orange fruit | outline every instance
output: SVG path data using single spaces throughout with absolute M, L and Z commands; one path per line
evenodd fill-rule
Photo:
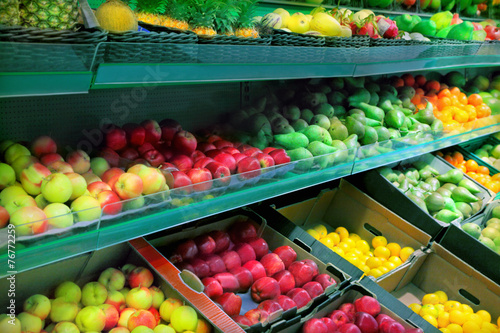
M 468 172 L 467 171 L 467 170 L 464 164 L 461 164 L 456 167 L 464 173 Z
M 482 103 L 476 106 L 477 119 L 478 118 L 482 118 L 491 115 L 491 110 L 488 105 L 484 104 L 486 103 Z
M 439 300 L 440 303 L 443 304 L 448 301 L 448 297 L 446 293 L 444 291 L 440 290 L 436 291 L 433 293 L 438 296 Z M 443 305 L 443 309 L 444 309 L 444 305 Z
M 405 87 L 406 86 L 408 86 L 413 87 L 415 84 L 415 79 L 412 74 L 408 73 L 401 75 L 401 79 L 403 79 Z
M 453 323 L 451 324 L 449 324 L 446 328 L 452 333 L 463 333 L 463 329 L 462 329 L 461 325 L 460 325 Z
M 444 107 L 449 106 L 451 105 L 451 101 L 449 97 L 441 97 L 443 98 L 439 98 L 437 102 L 437 106 L 439 110 L 442 110 Z
M 453 156 L 453 157 L 457 163 L 458 164 L 462 164 L 460 163 L 464 162 L 464 158 L 462 154 L 460 152 L 456 151 L 455 151 L 452 156 Z
M 438 327 L 441 328 L 445 328 L 450 324 L 449 319 L 449 313 L 445 312 L 443 312 L 439 314 L 437 319 Z
M 473 321 L 467 321 L 462 325 L 463 333 L 475 333 L 479 331 L 481 327 L 475 322 Z
M 460 303 L 457 301 L 449 300 L 444 303 L 445 309 L 445 311 L 449 312 L 460 307 Z
M 496 174 L 491 177 L 493 181 L 494 180 L 496 181 L 500 180 L 500 173 L 498 173 Z
M 450 322 L 453 323 L 460 325 L 464 325 L 463 324 L 466 320 L 466 313 L 460 310 L 454 309 L 449 312 L 450 316 Z
M 458 97 L 458 101 L 463 105 L 467 105 L 468 104 L 468 100 L 467 96 L 463 93 L 461 93 L 456 97 Z
M 419 86 L 419 87 L 423 87 L 426 83 L 427 80 L 425 76 L 420 74 L 415 76 L 415 84 Z
M 379 246 L 384 246 L 384 248 L 387 244 L 388 243 L 386 238 L 383 236 L 377 236 L 372 239 L 372 244 L 373 248 L 375 248 Z
M 335 229 L 335 232 L 339 234 L 341 240 L 348 238 L 349 234 L 349 233 L 346 228 L 342 227 L 339 227 Z
M 389 262 L 393 263 L 397 266 L 401 265 L 403 262 L 400 257 L 395 256 L 391 256 L 388 260 Z
M 432 90 L 439 91 L 440 89 L 440 84 L 439 82 L 435 80 L 430 80 L 432 81 L 427 81 L 425 85 L 425 88 L 427 91 Z
M 479 105 L 483 103 L 482 97 L 478 94 L 471 94 L 468 98 L 468 104 L 475 106 Z
M 405 247 L 401 249 L 400 253 L 400 257 L 403 262 L 405 262 L 414 251 L 414 249 L 410 247 Z
M 450 155 L 446 155 L 444 158 L 446 161 L 453 165 L 457 164 L 456 163 L 455 159 Z
M 446 97 L 450 97 L 451 95 L 451 93 L 449 89 L 445 88 L 446 89 L 442 89 L 438 94 L 438 97 L 441 98 Z
M 401 246 L 399 244 L 391 242 L 392 243 L 388 243 L 386 247 L 390 250 L 391 256 L 399 256 L 399 254 L 401 250 Z
M 475 313 L 478 315 L 482 318 L 483 322 L 491 322 L 491 316 L 489 312 L 485 310 L 479 310 Z
M 478 166 L 477 170 L 476 172 L 480 174 L 487 175 L 489 175 L 489 169 L 485 166 Z
M 458 97 L 458 96 L 461 92 L 459 88 L 457 87 L 452 87 L 450 90 L 451 95 Z
M 485 181 L 487 182 L 483 185 L 487 188 L 492 191 L 496 193 L 499 192 L 500 186 L 500 182 L 496 181 L 488 180 L 490 181 Z
M 357 242 L 356 240 L 355 246 L 357 249 L 364 253 L 366 253 L 370 250 L 370 246 L 367 241 L 363 240 L 358 240 Z
M 424 315 L 422 318 L 427 321 L 432 325 L 435 327 L 438 327 L 438 323 L 436 318 L 430 315 Z
M 479 167 L 477 162 L 475 160 L 471 159 L 470 159 L 466 161 L 466 164 L 467 172 L 476 172 L 477 168 Z
M 381 258 L 375 257 L 371 257 L 366 260 L 366 265 L 371 269 L 378 268 L 382 263 L 380 259 Z

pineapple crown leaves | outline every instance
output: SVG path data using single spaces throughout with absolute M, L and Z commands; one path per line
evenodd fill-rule
M 242 0 L 237 2 L 240 10 L 240 13 L 237 21 L 235 25 L 237 29 L 238 28 L 253 28 L 255 24 L 253 17 L 256 9 L 255 4 L 256 4 L 258 0 Z
M 165 11 L 168 5 L 166 0 L 130 0 L 128 5 L 132 8 L 135 8 L 135 11 L 140 12 L 144 12 L 152 14 L 161 14 L 165 13 Z
M 216 30 L 221 34 L 231 31 L 233 26 L 237 21 L 240 13 L 240 9 L 237 5 L 237 0 L 222 0 L 222 5 L 218 9 L 216 14 L 215 21 Z
M 216 0 L 188 0 L 189 6 L 189 22 L 195 27 L 204 27 L 213 28 L 214 26 L 216 16 L 218 11 L 221 6 L 223 6 L 223 2 Z
M 188 21 L 188 20 L 190 16 L 190 12 L 189 3 L 183 0 L 165 0 L 169 2 L 166 8 L 165 13 L 166 14 L 171 17 L 171 18 L 176 19 L 183 21 Z

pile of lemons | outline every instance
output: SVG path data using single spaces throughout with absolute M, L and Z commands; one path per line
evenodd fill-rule
M 497 325 L 491 322 L 492 318 L 489 312 L 485 310 L 478 310 L 476 313 L 469 305 L 452 300 L 448 300 L 447 294 L 443 291 L 435 291 L 437 292 L 426 294 L 422 299 L 422 304 L 414 303 L 408 305 L 411 309 L 441 331 L 448 333 L 499 333 L 500 317 L 497 320 Z
M 328 232 L 328 230 L 323 224 L 319 224 L 305 231 L 320 242 L 360 269 L 367 275 L 377 278 L 389 272 L 404 263 L 415 250 L 410 247 L 402 247 L 398 244 L 393 242 L 389 243 L 384 236 L 377 236 L 372 239 L 371 243 L 363 239 L 358 235 L 354 233 L 349 233 L 347 229 L 343 227 L 338 227 L 332 232 Z

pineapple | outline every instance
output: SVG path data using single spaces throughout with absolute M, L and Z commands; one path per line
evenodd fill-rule
M 217 34 L 215 27 L 215 19 L 217 11 L 221 4 L 218 0 L 190 0 L 190 25 L 192 31 L 199 35 L 213 36 Z
M 166 4 L 166 0 L 134 0 L 129 3 L 135 5 L 135 12 L 137 20 L 146 23 L 154 25 L 161 25 L 163 19 L 161 14 L 165 13 Z
M 253 18 L 253 14 L 257 0 L 243 0 L 239 2 L 240 14 L 237 21 L 235 25 L 235 34 L 237 37 L 248 38 L 258 38 L 259 34 L 256 28 L 255 29 L 255 24 Z
M 26 27 L 37 27 L 42 29 L 49 28 L 57 30 L 68 30 L 74 27 L 78 20 L 78 0 L 20 0 L 20 9 L 19 9 L 22 25 Z
M 238 18 L 239 14 L 239 8 L 236 4 L 238 0 L 223 0 L 216 14 L 215 23 L 215 27 L 218 34 L 223 35 L 230 36 L 234 36 L 233 26 L 236 22 Z
M 10 25 L 11 26 L 20 24 L 19 1 L 17 0 L 0 0 L 0 24 Z
M 162 25 L 166 27 L 179 29 L 182 30 L 187 30 L 189 27 L 188 20 L 189 16 L 188 3 L 182 0 L 170 0 L 166 10 L 165 16 L 164 16 L 162 21 Z

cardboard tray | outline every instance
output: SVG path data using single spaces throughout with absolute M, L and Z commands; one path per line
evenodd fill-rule
M 433 242 L 428 250 L 429 254 L 419 268 L 419 270 L 406 275 L 401 282 L 396 291 L 390 293 L 406 305 L 416 302 L 420 304 L 423 295 L 440 290 L 444 291 L 448 296 L 449 300 L 455 300 L 470 305 L 475 312 L 481 309 L 487 310 L 491 315 L 492 321 L 496 321 L 500 313 L 500 285 L 482 274 L 446 249 L 440 244 Z M 413 317 L 421 318 L 415 312 Z
M 490 278 L 498 284 L 500 284 L 500 254 L 487 247 L 478 240 L 462 230 L 463 223 L 450 225 L 443 237 L 439 242 L 439 244 L 470 265 L 475 268 L 480 272 Z M 492 216 L 491 212 L 494 207 L 500 205 L 500 200 L 496 200 L 488 204 L 484 212 L 469 222 L 477 224 L 483 228 Z
M 371 170 L 366 173 L 349 177 L 348 180 L 383 205 L 415 226 L 431 236 L 433 240 L 440 237 L 444 232 L 444 230 L 449 224 L 436 219 L 424 211 L 416 204 L 384 177 L 376 170 Z M 404 167 L 418 160 L 427 162 L 441 173 L 446 172 L 454 167 L 442 159 L 429 154 L 425 154 L 420 156 L 402 161 L 388 166 L 392 168 Z M 465 174 L 464 176 L 472 181 L 479 187 L 481 191 L 478 195 L 483 201 L 483 205 L 481 210 L 476 215 L 480 213 L 489 202 L 494 198 L 494 194 L 483 186 Z M 473 215 L 464 221 L 467 221 L 475 216 Z
M 355 300 L 366 295 L 376 298 L 381 305 L 381 313 L 386 314 L 390 316 L 405 327 L 405 329 L 416 328 L 420 328 L 425 332 L 440 332 L 423 319 L 416 318 L 412 318 L 413 311 L 399 301 L 369 278 L 365 277 L 361 281 L 353 283 L 345 289 L 332 297 L 332 299 L 325 302 L 317 307 L 316 311 L 306 317 L 302 318 L 300 322 L 292 324 L 282 331 L 288 333 L 301 332 L 302 327 L 305 322 L 313 318 L 321 318 L 326 316 L 334 310 L 338 309 L 340 305 L 347 302 L 351 303 Z
M 160 232 L 147 237 L 147 241 L 161 253 L 164 255 L 163 260 L 169 262 L 173 269 L 177 274 L 181 272 L 168 261 L 167 257 L 169 257 L 175 247 L 175 244 L 186 239 L 191 239 L 197 236 L 213 230 L 224 230 L 241 220 L 249 220 L 255 223 L 259 226 L 259 232 L 263 238 L 267 241 L 270 249 L 274 249 L 283 245 L 290 245 L 297 253 L 297 260 L 308 259 L 312 259 L 318 264 L 319 272 L 331 275 L 338 282 L 335 288 L 328 289 L 321 295 L 315 298 L 306 306 L 298 310 L 294 308 L 284 312 L 271 315 L 270 321 L 262 324 L 257 324 L 250 327 L 244 327 L 246 332 L 273 332 L 287 322 L 297 320 L 302 316 L 308 313 L 321 303 L 327 299 L 329 295 L 349 284 L 349 276 L 344 272 L 338 268 L 330 264 L 326 264 L 322 262 L 309 253 L 310 249 L 306 246 L 302 247 L 293 242 L 267 225 L 265 220 L 257 214 L 248 210 L 238 210 L 199 221 L 195 225 L 191 225 L 177 230 L 169 230 L 165 232 Z M 242 297 L 243 303 L 240 315 L 253 308 L 256 308 L 258 304 L 251 299 L 249 292 L 237 294 Z M 218 314 L 212 314 L 223 318 L 236 324 L 229 316 L 204 294 L 204 298 L 203 303 L 209 303 L 218 308 Z M 196 306 L 201 306 L 201 303 Z
M 303 232 L 299 237 L 313 249 L 312 253 L 323 261 L 336 265 L 351 266 L 350 274 L 357 280 L 363 275 L 362 271 L 304 231 L 318 224 L 325 225 L 329 233 L 341 226 L 347 228 L 350 233 L 355 233 L 370 243 L 375 236 L 384 235 L 391 242 L 397 242 L 401 247 L 410 246 L 416 250 L 406 262 L 389 272 L 376 279 L 377 283 L 389 292 L 395 289 L 402 277 L 419 261 L 424 260 L 425 255 L 424 251 L 432 237 L 415 227 L 357 189 L 343 178 L 338 188 L 331 190 L 324 190 L 316 197 L 288 206 L 278 209 L 281 218 L 277 220 L 276 213 L 269 217 L 270 212 L 264 213 L 270 224 L 279 221 L 281 233 L 287 234 L 283 227 L 288 225 L 299 226 Z M 286 230 L 295 230 L 291 226 Z
M 179 275 L 173 276 L 164 273 L 168 269 L 157 260 L 154 260 L 154 249 L 141 238 L 127 243 L 123 243 L 90 253 L 85 253 L 81 255 L 24 272 L 16 275 L 16 313 L 22 312 L 23 302 L 30 296 L 36 294 L 43 294 L 52 299 L 54 289 L 61 283 L 65 281 L 73 281 L 81 287 L 88 282 L 97 280 L 101 272 L 109 267 L 119 268 L 128 263 L 148 268 L 154 275 L 154 285 L 159 287 L 164 293 L 166 298 L 171 297 L 177 298 L 194 307 L 194 298 L 185 297 L 186 293 L 200 294 L 195 289 L 200 287 L 193 283 L 191 288 L 184 283 Z M 212 325 L 215 332 L 242 332 L 238 326 L 230 323 L 221 323 L 220 318 L 204 316 L 198 308 L 198 316 L 207 319 Z M 0 281 L 0 289 L 9 290 L 9 281 L 5 278 Z M 0 301 L 1 306 L 5 308 L 10 300 L 6 297 L 2 297 Z M 202 309 L 207 313 L 206 309 Z

